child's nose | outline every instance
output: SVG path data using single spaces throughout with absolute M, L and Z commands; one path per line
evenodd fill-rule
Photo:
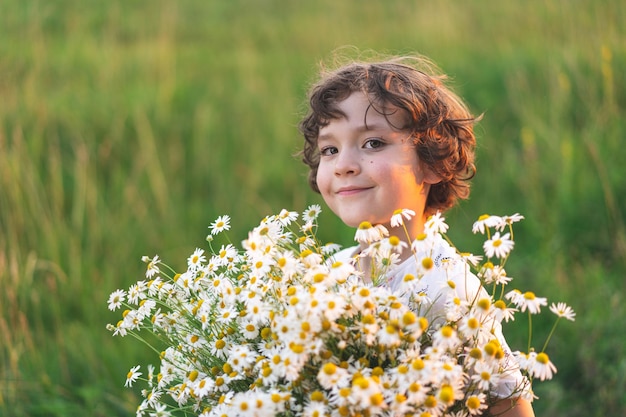
M 352 175 L 356 174 L 360 172 L 360 166 L 358 156 L 353 152 L 348 150 L 344 150 L 337 155 L 335 167 L 335 175 Z

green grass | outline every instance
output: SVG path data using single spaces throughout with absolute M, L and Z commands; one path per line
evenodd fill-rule
M 626 105 L 626 5 L 619 0 L 438 2 L 275 1 L 26 1 L 8 0 L 0 3 L 0 284 L 0 416 L 133 416 L 139 393 L 123 388 L 126 371 L 136 363 L 155 362 L 151 353 L 134 340 L 113 338 L 104 327 L 118 318 L 106 309 L 107 294 L 135 282 L 145 269 L 139 257 L 156 254 L 180 266 L 195 247 L 202 244 L 210 221 L 224 212 L 233 216 L 233 236 L 241 238 L 262 216 L 287 208 L 300 210 L 322 200 L 306 188 L 306 170 L 295 155 L 301 142 L 296 126 L 304 108 L 306 87 L 314 78 L 318 62 L 345 45 L 391 53 L 420 52 L 436 60 L 474 111 L 486 113 L 479 132 L 478 174 L 471 199 L 448 214 L 459 245 L 477 245 L 477 240 L 466 235 L 474 218 L 486 211 L 496 214 L 520 212 L 528 218 L 517 231 L 517 247 L 508 269 L 520 288 L 572 304 L 579 314 L 575 324 L 563 324 L 549 350 L 560 370 L 553 381 L 537 385 L 537 416 L 598 416 L 626 414 L 625 280 L 626 270 L 626 184 L 625 115 Z M 326 211 L 322 219 L 321 238 L 348 244 L 353 235 Z M 510 339 L 517 340 L 516 326 L 509 326 Z

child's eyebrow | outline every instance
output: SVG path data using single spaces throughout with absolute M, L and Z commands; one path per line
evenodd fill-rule
M 379 123 L 373 123 L 371 124 L 366 124 L 360 125 L 355 129 L 357 134 L 364 133 L 374 131 L 380 131 L 392 128 L 391 126 Z M 331 132 L 319 133 L 317 141 L 330 140 L 336 136 Z

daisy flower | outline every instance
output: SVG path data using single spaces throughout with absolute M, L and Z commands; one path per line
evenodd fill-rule
M 495 216 L 484 214 L 479 217 L 479 219 L 473 224 L 472 231 L 475 234 L 479 232 L 484 235 L 489 228 L 494 227 L 502 223 L 502 218 L 499 216 Z
M 486 403 L 486 395 L 483 393 L 479 393 L 477 394 L 471 395 L 466 399 L 465 404 L 470 415 L 482 415 L 484 410 L 488 407 Z
M 373 226 L 370 222 L 364 221 L 359 226 L 356 232 L 355 236 L 355 240 L 361 243 L 369 244 L 375 241 L 379 241 L 388 235 L 388 231 L 384 226 L 380 225 Z
M 424 225 L 425 229 L 431 231 L 435 233 L 445 234 L 449 227 L 445 222 L 445 218 L 442 216 L 441 212 L 437 212 L 437 213 L 433 215 L 428 218 Z
M 309 417 L 328 416 L 329 414 L 324 403 L 317 401 L 312 401 L 304 406 L 304 408 L 302 411 L 302 417 Z
M 335 253 L 340 251 L 342 247 L 341 245 L 334 243 L 328 243 L 321 247 L 322 254 L 327 255 L 331 255 Z
M 147 379 L 149 383 L 150 386 L 152 386 L 155 375 L 154 374 L 155 369 L 154 365 L 150 364 L 147 367 L 148 372 Z
M 543 381 L 547 379 L 551 379 L 553 375 L 557 370 L 554 364 L 550 360 L 548 355 L 543 352 L 539 353 L 531 352 L 528 358 L 529 373 L 534 377 L 539 379 Z
M 124 290 L 119 289 L 115 291 L 109 296 L 108 302 L 108 306 L 109 310 L 113 311 L 121 307 L 122 302 L 125 300 L 125 296 L 126 294 Z
M 299 215 L 297 212 L 293 211 L 289 211 L 285 209 L 282 209 L 280 213 L 278 214 L 277 218 L 282 225 L 287 226 L 297 219 Z
M 566 319 L 571 321 L 575 321 L 576 314 L 573 309 L 569 306 L 562 302 L 557 303 L 559 304 L 552 303 L 550 307 L 550 311 L 557 315 L 560 319 L 562 317 Z
M 455 388 L 452 384 L 444 383 L 437 391 L 436 396 L 439 401 L 444 404 L 448 407 L 452 406 L 455 402 L 455 401 L 463 398 L 464 394 L 462 390 L 458 388 Z
M 507 276 L 505 269 L 500 265 L 494 265 L 490 262 L 487 262 L 478 273 L 478 276 L 483 279 L 485 284 L 489 284 L 494 283 L 497 285 L 505 285 L 509 283 L 512 279 L 512 277 Z
M 484 252 L 489 258 L 494 257 L 503 258 L 507 256 L 514 247 L 514 241 L 510 239 L 510 232 L 502 235 L 498 232 L 496 232 L 491 239 L 487 240 L 483 245 Z
M 458 336 L 456 331 L 452 327 L 448 325 L 443 325 L 438 331 L 434 333 L 433 338 L 433 344 L 437 346 L 442 349 L 455 349 L 461 342 Z
M 351 377 L 347 370 L 338 366 L 331 362 L 321 365 L 319 371 L 317 374 L 317 380 L 323 388 L 328 389 L 336 387 L 345 387 L 350 381 Z
M 223 231 L 226 231 L 230 229 L 230 217 L 227 215 L 222 215 L 217 218 L 209 227 L 211 235 L 216 235 Z
M 401 341 L 401 329 L 397 321 L 393 322 L 389 322 L 386 326 L 380 328 L 376 335 L 377 339 L 377 342 L 386 347 L 395 347 L 400 345 Z
M 132 368 L 131 368 L 127 375 L 127 378 L 124 386 L 127 387 L 131 387 L 132 385 L 142 374 L 143 373 L 139 372 L 140 366 L 138 365 Z
M 320 214 L 321 213 L 321 209 L 320 205 L 316 204 L 312 205 L 310 205 L 302 214 L 302 219 L 303 219 L 305 223 L 307 223 L 315 221 Z
M 237 345 L 233 347 L 229 354 L 228 363 L 232 365 L 232 366 L 235 371 L 242 372 L 247 369 L 251 369 L 257 358 L 258 354 L 245 344 Z
M 207 376 L 202 378 L 195 381 L 193 387 L 195 394 L 200 398 L 202 398 L 209 394 L 213 389 L 215 384 L 212 378 Z
M 465 252 L 461 253 L 460 252 L 461 259 L 465 262 L 475 267 L 482 261 L 483 257 L 479 255 L 475 255 L 471 253 Z
M 483 327 L 483 323 L 479 319 L 479 318 L 473 315 L 464 316 L 460 319 L 459 326 L 459 332 L 467 338 L 472 338 L 477 336 L 481 331 Z
M 475 383 L 479 390 L 486 391 L 493 387 L 497 386 L 500 380 L 500 374 L 497 372 L 498 370 L 496 366 L 495 368 L 493 363 L 483 362 L 477 362 L 474 368 L 474 372 L 471 376 L 471 381 Z
M 134 304 L 138 304 L 140 300 L 146 299 L 146 293 L 147 287 L 145 281 L 138 281 L 137 283 L 133 284 L 129 287 L 127 295 L 128 295 L 128 302 Z
M 514 214 L 509 216 L 505 216 L 501 217 L 501 220 L 499 224 L 495 225 L 495 229 L 499 231 L 503 231 L 507 226 L 520 221 L 525 217 L 519 214 L 520 213 L 516 213 Z
M 390 224 L 392 227 L 396 227 L 403 226 L 404 222 L 403 218 L 410 221 L 412 217 L 415 216 L 415 211 L 408 209 L 399 209 L 395 210 L 391 218 Z
M 156 274 L 160 272 L 158 265 L 160 261 L 158 254 L 151 259 L 149 257 L 145 256 L 142 257 L 142 261 L 146 262 L 148 264 L 145 276 L 149 278 L 153 277 Z
M 404 249 L 409 247 L 408 243 L 405 242 L 401 240 L 396 236 L 390 236 L 387 240 L 386 242 L 391 250 L 398 254 L 402 253 Z
M 188 267 L 192 270 L 196 270 L 201 267 L 202 263 L 206 262 L 206 257 L 204 254 L 204 250 L 199 248 L 196 248 L 191 256 L 189 257 L 187 261 Z
M 514 315 L 518 310 L 513 308 L 509 308 L 504 301 L 500 300 L 496 300 L 493 305 L 494 307 L 493 311 L 495 316 L 498 321 L 505 320 L 505 322 L 512 321 L 514 320 Z
M 516 306 L 520 308 L 521 312 L 525 312 L 527 308 L 531 314 L 538 314 L 540 311 L 540 306 L 547 306 L 547 299 L 543 297 L 537 297 L 534 293 L 529 291 L 522 293 L 518 290 L 512 290 L 505 295 L 505 297 L 513 302 Z
M 231 244 L 223 245 L 217 254 L 213 259 L 217 266 L 222 266 L 234 261 L 237 257 L 238 253 L 236 248 Z

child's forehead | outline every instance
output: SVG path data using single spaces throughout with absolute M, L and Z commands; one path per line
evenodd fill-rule
M 362 125 L 365 129 L 384 128 L 391 128 L 394 130 L 405 130 L 409 118 L 408 117 L 407 111 L 392 104 L 390 102 L 378 99 L 369 94 L 360 91 L 356 91 L 351 93 L 344 98 L 335 102 L 333 106 L 335 116 L 327 121 L 326 125 L 332 123 L 333 120 L 343 119 L 349 122 Z

